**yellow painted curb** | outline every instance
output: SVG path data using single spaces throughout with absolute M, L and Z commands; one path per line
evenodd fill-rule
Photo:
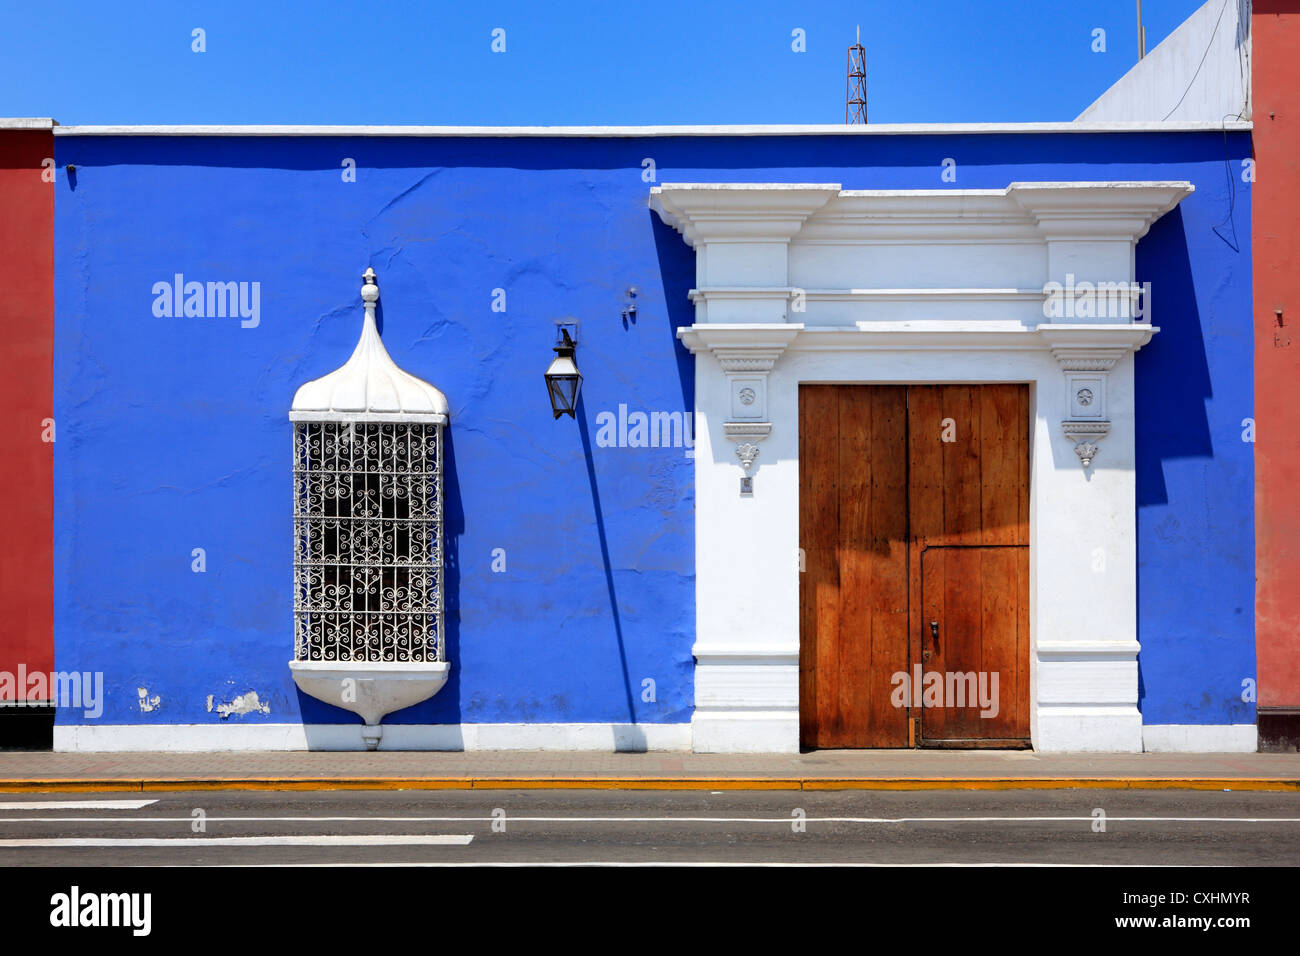
M 373 777 L 63 778 L 0 778 L 0 792 L 119 792 L 240 791 L 425 790 L 540 790 L 563 789 L 692 791 L 709 790 L 736 791 L 749 790 L 865 790 L 917 791 L 934 790 L 1031 790 L 1072 789 L 1300 791 L 1300 779 L 1257 777 L 1228 778 L 1194 777 L 888 777 L 841 778 L 825 777 L 579 777 Z

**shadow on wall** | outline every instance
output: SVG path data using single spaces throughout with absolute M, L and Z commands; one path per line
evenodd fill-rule
M 636 714 L 633 699 L 625 644 L 615 586 L 604 519 L 604 513 L 600 500 L 584 399 L 579 392 L 576 408 L 578 426 L 580 434 L 593 504 L 605 577 L 623 681 L 629 723 L 636 724 Z
M 1169 503 L 1163 464 L 1166 459 L 1214 457 L 1206 404 L 1212 393 L 1202 322 L 1198 309 L 1181 208 L 1176 208 L 1155 223 L 1136 249 L 1136 282 L 1151 281 L 1151 322 L 1161 329 L 1135 356 L 1136 490 L 1137 508 Z
M 1135 356 L 1134 384 L 1136 429 L 1135 470 L 1138 637 L 1144 648 L 1138 659 L 1138 709 L 1149 714 L 1149 694 L 1154 688 L 1164 712 L 1169 711 L 1172 675 L 1169 658 L 1176 652 L 1167 639 L 1180 629 L 1202 649 L 1216 627 L 1213 621 L 1169 616 L 1167 594 L 1161 591 L 1174 583 L 1168 576 L 1168 560 L 1158 553 L 1202 549 L 1206 545 L 1184 538 L 1179 519 L 1197 515 L 1199 506 L 1189 501 L 1186 479 L 1171 503 L 1165 463 L 1181 459 L 1213 459 L 1214 450 L 1207 403 L 1213 397 L 1204 321 L 1198 307 L 1183 210 L 1179 206 L 1156 222 L 1137 246 L 1135 268 L 1137 282 L 1151 282 L 1150 322 L 1161 329 Z M 1198 715 L 1217 706 L 1207 694 L 1198 706 L 1189 705 L 1178 719 L 1196 723 Z M 1144 630 L 1144 606 L 1162 616 L 1163 628 L 1155 633 Z M 1225 722 L 1253 721 L 1253 715 L 1241 713 L 1229 702 L 1232 713 L 1219 718 Z M 1201 287 L 1208 302 L 1222 280 L 1202 277 Z M 1215 503 L 1206 500 L 1203 507 L 1211 509 Z M 1190 693 L 1192 688 L 1180 688 L 1177 693 Z M 1221 235 L 1213 243 L 1229 241 Z
M 677 338 L 677 328 L 694 324 L 695 311 L 688 294 L 695 281 L 696 255 L 677 231 L 663 222 L 655 212 L 648 211 L 655 245 L 668 319 L 666 333 L 672 338 L 683 399 L 683 408 L 694 413 L 695 358 Z

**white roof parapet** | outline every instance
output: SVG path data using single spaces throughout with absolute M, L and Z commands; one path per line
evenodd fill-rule
M 762 125 L 558 126 L 298 125 L 54 125 L 55 136 L 139 136 L 340 137 L 565 137 L 590 138 L 803 136 L 840 136 L 1093 133 L 1250 131 L 1253 127 L 1249 121 L 1119 121 L 1097 122 L 1080 121 L 1007 123 L 941 123 Z
M 441 424 L 448 420 L 449 406 L 443 393 L 432 385 L 400 369 L 388 354 L 378 333 L 375 316 L 379 292 L 374 271 L 367 268 L 361 293 L 365 306 L 365 315 L 361 335 L 352 355 L 341 368 L 299 387 L 291 405 L 290 419 L 296 421 L 427 421 Z

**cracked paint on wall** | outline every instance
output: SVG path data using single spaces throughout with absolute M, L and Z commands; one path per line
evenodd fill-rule
M 137 688 L 140 711 L 144 713 L 151 713 L 159 708 L 161 704 L 161 698 L 158 694 L 150 696 L 147 688 L 143 687 Z
M 207 712 L 216 711 L 220 718 L 224 720 L 233 714 L 237 715 L 254 714 L 270 714 L 270 708 L 269 703 L 260 701 L 256 691 L 250 691 L 244 694 L 238 695 L 228 703 L 216 704 L 214 709 L 215 695 L 208 695 L 206 699 Z

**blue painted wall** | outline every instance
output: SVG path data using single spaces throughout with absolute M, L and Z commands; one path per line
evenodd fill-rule
M 1253 709 L 1234 702 L 1253 669 L 1252 457 L 1237 424 L 1251 413 L 1249 199 L 1238 180 L 1231 217 L 1228 186 L 1250 144 L 1243 134 L 999 135 L 972 136 L 687 138 L 658 139 L 58 137 L 55 162 L 78 167 L 56 185 L 56 667 L 105 672 L 105 723 L 210 723 L 222 719 L 206 707 L 254 690 L 271 712 L 231 716 L 228 721 L 350 722 L 356 718 L 298 694 L 285 665 L 292 653 L 289 403 L 297 386 L 340 365 L 360 332 L 359 274 L 369 264 L 379 274 L 383 339 L 397 363 L 444 389 L 452 405 L 447 474 L 450 685 L 431 701 L 389 718 L 390 722 L 688 721 L 692 698 L 694 533 L 691 461 L 680 448 L 600 448 L 596 416 L 605 410 L 686 411 L 693 407 L 692 361 L 673 336 L 692 317 L 693 252 L 648 210 L 642 160 L 653 159 L 659 181 L 834 181 L 848 188 L 996 188 L 1018 180 L 1191 179 L 1197 190 L 1139 244 L 1138 278 L 1154 282 L 1154 321 L 1165 329 L 1138 355 L 1139 533 L 1142 705 L 1148 722 L 1213 723 L 1253 719 Z M 155 318 L 152 287 L 178 273 L 197 281 L 260 282 L 260 324 L 242 329 L 238 318 Z M 580 420 L 552 421 L 542 382 L 556 318 L 581 320 L 578 360 L 586 378 Z M 626 286 L 641 288 L 635 323 L 619 317 Z M 207 573 L 191 572 L 191 549 L 206 548 Z M 940 163 L 957 159 L 957 183 L 942 183 Z M 153 712 L 140 710 L 139 687 L 161 700 Z M 506 549 L 506 573 L 491 572 L 494 548 Z M 491 311 L 495 288 L 505 289 L 507 312 Z M 656 701 L 642 700 L 644 679 L 655 680 Z M 346 158 L 356 160 L 356 182 L 342 178 Z M 59 711 L 61 722 L 81 722 L 81 711 Z

